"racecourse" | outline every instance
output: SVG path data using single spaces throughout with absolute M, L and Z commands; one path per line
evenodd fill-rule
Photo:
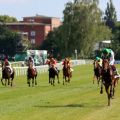
M 38 83 L 38 85 L 34 87 L 28 87 L 26 83 L 26 76 L 16 77 L 15 76 L 14 83 L 14 87 L 8 87 L 10 86 L 5 87 L 0 84 L 0 120 L 120 120 L 120 85 L 118 84 L 116 88 L 115 98 L 111 100 L 111 106 L 107 106 L 107 96 L 105 92 L 101 95 L 100 93 L 100 89 L 97 85 L 97 83 L 93 84 L 92 82 L 93 76 L 93 69 L 92 65 L 83 65 L 75 67 L 74 66 L 73 77 L 71 80 L 71 83 L 63 86 L 62 81 L 62 70 L 60 73 L 60 85 L 59 83 L 58 85 L 56 80 L 55 86 L 51 86 L 48 82 L 48 73 L 43 73 L 38 75 L 37 79 Z M 118 64 L 117 68 L 119 69 L 120 66 Z

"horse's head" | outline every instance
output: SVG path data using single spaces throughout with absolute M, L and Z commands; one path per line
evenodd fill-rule
M 28 68 L 28 75 L 29 77 L 33 77 L 36 76 L 37 72 L 37 70 L 33 68 Z
M 104 59 L 102 63 L 103 70 L 104 69 L 109 69 L 110 68 L 109 61 L 108 59 Z
M 99 66 L 99 65 L 98 61 L 94 61 L 94 68 L 98 68 Z

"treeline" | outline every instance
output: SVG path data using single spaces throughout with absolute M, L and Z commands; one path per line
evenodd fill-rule
M 72 2 L 67 2 L 65 8 L 63 12 L 63 20 L 62 25 L 58 28 L 55 29 L 49 33 L 47 37 L 44 41 L 42 45 L 43 46 L 33 46 L 34 49 L 46 49 L 56 57 L 63 58 L 66 56 L 73 57 L 75 57 L 75 50 L 77 50 L 77 54 L 79 58 L 89 58 L 93 57 L 93 49 L 96 42 L 104 40 L 111 40 L 112 42 L 111 48 L 115 51 L 115 57 L 120 60 L 120 54 L 119 56 L 120 48 L 120 24 L 117 20 L 116 12 L 113 4 L 111 0 L 107 3 L 105 12 L 104 10 L 103 12 L 99 7 L 99 0 L 93 0 L 89 1 L 81 0 L 75 0 Z M 18 34 L 11 31 L 6 27 L 4 23 L 9 22 L 17 22 L 16 18 L 5 15 L 4 16 L 0 16 L 0 52 L 3 52 L 7 54 L 11 54 L 14 55 L 16 51 L 17 46 L 20 41 L 20 38 Z
M 119 53 L 120 46 L 119 48 L 120 36 L 119 32 L 120 28 L 120 24 L 116 26 L 117 22 L 116 12 L 112 2 L 112 0 L 109 0 L 111 1 L 107 3 L 107 6 L 105 12 L 101 11 L 98 5 L 99 5 L 99 0 L 94 0 L 90 2 L 85 2 L 84 0 L 78 1 L 80 0 L 74 0 L 74 2 L 69 2 L 67 3 L 63 12 L 64 16 L 63 20 L 63 24 L 58 28 L 48 34 L 47 38 L 44 42 L 41 48 L 43 49 L 52 50 L 55 56 L 60 55 L 63 57 L 67 56 L 74 57 L 75 53 L 75 50 L 77 50 L 78 56 L 80 58 L 89 58 L 93 57 L 93 48 L 95 44 L 97 41 L 108 40 L 112 40 L 112 49 L 114 49 L 116 53 L 116 57 L 119 58 L 120 58 Z M 118 46 L 116 50 L 116 45 Z
M 9 55 L 9 56 L 13 56 L 20 50 L 21 52 L 25 50 L 25 47 L 23 45 L 25 42 L 21 39 L 21 35 L 17 32 L 14 31 L 14 32 L 7 27 L 6 24 L 7 23 L 18 22 L 18 20 L 14 17 L 13 17 L 6 15 L 0 15 L 0 54 Z

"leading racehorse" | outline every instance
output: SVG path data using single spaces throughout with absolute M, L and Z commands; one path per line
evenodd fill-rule
M 2 76 L 1 81 L 2 85 L 5 85 L 6 87 L 8 81 L 8 85 L 11 85 L 12 88 L 13 85 L 13 81 L 15 73 L 14 69 L 12 67 L 12 73 L 11 70 L 8 66 L 4 67 L 3 63 L 2 66 Z M 5 82 L 4 84 L 3 80 L 4 78 Z
M 102 75 L 101 90 L 100 92 L 102 95 L 103 91 L 103 84 L 105 86 L 106 94 L 107 92 L 108 102 L 108 106 L 110 106 L 110 100 L 113 96 L 115 91 L 115 83 L 116 81 L 115 80 L 113 71 L 110 65 L 109 66 L 109 62 L 106 58 L 105 60 L 104 58 L 102 66 L 102 71 L 101 75 Z

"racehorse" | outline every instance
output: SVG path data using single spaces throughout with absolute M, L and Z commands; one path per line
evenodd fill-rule
M 49 68 L 49 83 L 54 86 L 55 86 L 55 76 L 57 76 L 58 83 L 60 83 L 59 80 L 59 71 L 54 69 L 57 69 L 53 67 L 53 66 Z
M 67 62 L 63 67 L 63 85 L 68 82 L 69 83 L 72 76 L 72 73 L 69 66 L 68 67 Z
M 101 69 L 102 69 L 98 62 L 99 61 L 94 61 L 93 66 L 94 64 L 94 72 L 93 83 L 93 85 L 96 77 L 97 80 L 98 86 L 101 78 Z
M 5 85 L 6 87 L 8 81 L 8 86 L 9 84 L 12 88 L 13 84 L 13 81 L 15 73 L 14 69 L 13 69 L 11 74 L 11 69 L 7 66 L 3 68 L 3 64 L 2 67 L 2 76 L 1 81 L 2 85 Z M 3 79 L 5 79 L 5 83 L 4 84 Z
M 33 84 L 37 85 L 37 79 L 36 81 L 37 75 L 37 69 L 36 68 L 28 67 L 27 74 L 27 83 L 29 86 L 30 88 L 30 82 L 32 78 L 32 87 L 35 85 Z
M 110 106 L 110 100 L 113 96 L 115 91 L 114 88 L 115 90 L 115 85 L 114 87 L 115 83 L 114 74 L 112 69 L 110 65 L 109 66 L 109 62 L 106 58 L 105 60 L 104 58 L 102 66 L 102 70 L 101 75 L 102 75 L 101 90 L 100 92 L 102 95 L 103 91 L 103 84 L 104 84 L 108 99 L 108 106 Z

